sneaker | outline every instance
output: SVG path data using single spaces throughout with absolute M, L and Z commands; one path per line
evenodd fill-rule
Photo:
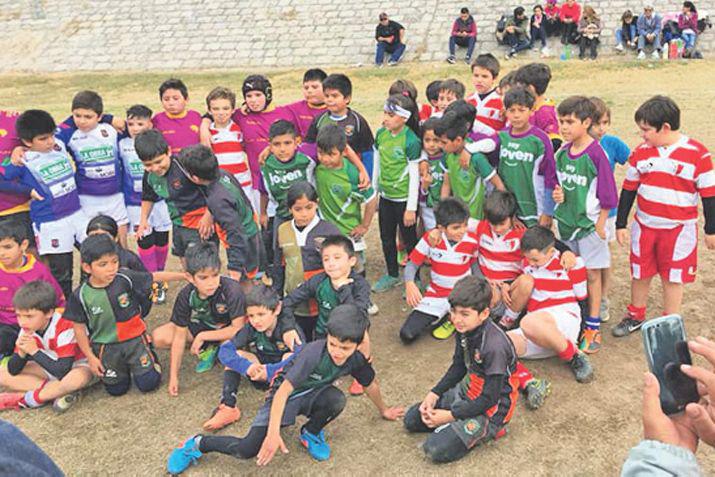
M 646 55 L 644 51 L 640 51 L 637 56 L 637 59 L 640 60 L 644 60 L 646 57 Z
M 379 308 L 375 303 L 371 303 L 367 311 L 369 316 L 374 316 L 378 314 L 379 312 Z
M 168 284 L 165 282 L 163 282 L 159 284 L 156 295 L 156 304 L 158 305 L 162 305 L 166 303 L 167 298 Z
M 466 65 L 470 65 L 471 63 L 471 57 L 465 57 L 464 62 Z
M 154 304 L 158 303 L 157 302 L 158 294 L 160 288 L 161 288 L 159 283 L 157 282 L 153 282 L 152 285 L 152 290 L 151 299 Z
M 610 302 L 608 298 L 603 298 L 601 301 L 599 312 L 599 316 L 602 323 L 610 320 Z
M 660 53 L 656 50 L 654 50 L 651 55 L 652 59 L 656 60 L 660 60 L 661 58 L 661 57 Z
M 348 390 L 351 395 L 354 396 L 359 396 L 363 394 L 364 394 L 364 388 L 358 381 L 354 379 Z
M 548 46 L 544 46 L 541 50 L 541 57 L 543 58 L 547 58 L 551 56 L 550 50 L 549 50 Z
M 191 465 L 195 465 L 200 457 L 202 457 L 202 453 L 199 449 L 196 441 L 197 435 L 194 435 L 188 439 L 179 447 L 172 450 L 167 462 L 167 470 L 170 474 L 175 475 L 182 473 Z
M 585 353 L 590 354 L 596 353 L 600 350 L 601 346 L 601 335 L 600 330 L 585 329 L 584 331 L 581 343 L 579 345 L 579 349 Z
M 594 371 L 589 359 L 583 352 L 577 351 L 569 363 L 578 383 L 587 383 L 592 380 Z
M 384 66 L 384 64 L 382 63 L 378 64 L 375 64 L 375 67 L 379 69 L 383 68 Z
M 624 48 L 623 44 L 620 43 L 615 46 L 615 50 L 619 52 L 623 52 L 624 50 Z
M 0 410 L 13 409 L 20 409 L 20 402 L 24 396 L 20 393 L 7 392 L 5 393 L 0 393 Z
M 398 65 L 398 62 L 396 61 L 392 61 L 391 59 L 388 63 L 388 66 L 393 67 Z
M 237 407 L 231 407 L 221 403 L 215 411 L 210 419 L 203 424 L 203 429 L 207 431 L 217 431 L 231 424 L 239 421 L 241 417 L 241 410 Z
M 639 320 L 633 319 L 628 313 L 621 321 L 620 323 L 611 329 L 613 337 L 624 337 L 640 329 L 644 322 L 644 320 Z
M 212 369 L 214 365 L 218 350 L 218 346 L 208 346 L 198 354 L 199 361 L 196 366 L 195 371 L 198 373 L 203 373 L 208 371 Z
M 432 333 L 433 337 L 437 339 L 444 340 L 450 338 L 455 331 L 454 325 L 447 318 L 440 326 L 434 329 Z
M 505 54 L 505 58 L 506 60 L 510 60 L 511 59 L 513 55 L 511 51 L 510 51 Z
M 381 277 L 378 280 L 372 287 L 372 291 L 376 293 L 382 293 L 387 291 L 400 285 L 401 281 L 398 277 L 393 277 L 387 274 L 386 274 Z
M 535 378 L 528 382 L 525 388 L 525 395 L 526 399 L 525 403 L 527 408 L 531 410 L 536 410 L 542 406 L 546 398 L 551 393 L 551 383 L 545 379 L 537 379 Z
M 300 435 L 300 443 L 306 448 L 308 452 L 315 460 L 324 461 L 330 457 L 330 447 L 325 440 L 324 431 L 322 430 L 316 435 L 311 433 L 304 429 L 302 429 Z
M 63 413 L 70 409 L 73 405 L 79 401 L 80 396 L 78 392 L 74 392 L 60 397 L 55 399 L 52 406 L 53 410 L 58 413 Z
M 451 55 L 445 60 L 450 64 L 455 64 L 456 62 L 456 57 L 452 55 Z

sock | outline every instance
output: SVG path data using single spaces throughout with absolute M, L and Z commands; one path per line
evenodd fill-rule
M 20 407 L 27 408 L 36 408 L 40 407 L 45 403 L 40 399 L 39 394 L 42 388 L 42 385 L 40 388 L 31 391 L 27 391 L 24 396 L 19 403 Z
M 533 375 L 530 371 L 521 361 L 517 361 L 515 374 L 519 382 L 519 389 L 523 391 L 526 387 L 529 382 L 534 379 Z
M 149 272 L 153 272 L 157 271 L 157 265 L 155 255 L 155 246 L 151 246 L 145 249 L 140 247 L 137 248 L 138 255 Z
M 155 246 L 154 249 L 156 268 L 157 271 L 164 271 L 167 260 L 169 248 L 167 244 L 163 246 Z
M 639 321 L 644 321 L 646 314 L 646 306 L 640 307 L 636 307 L 630 303 L 627 307 L 628 314 L 630 318 Z
M 601 321 L 599 316 L 595 316 L 597 317 L 587 317 L 586 320 L 586 329 L 593 330 L 599 330 L 600 328 L 600 321 Z
M 558 357 L 562 360 L 566 362 L 572 361 L 571 360 L 576 353 L 577 351 L 573 343 L 572 342 L 567 340 L 567 346 L 562 352 L 558 353 Z

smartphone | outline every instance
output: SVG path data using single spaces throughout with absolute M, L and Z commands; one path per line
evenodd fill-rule
M 692 364 L 691 356 L 688 348 L 684 325 L 681 316 L 674 314 L 661 317 L 647 321 L 641 328 L 645 354 L 650 370 L 658 379 L 660 386 L 660 401 L 662 410 L 665 414 L 670 415 L 682 412 L 688 403 L 700 401 L 695 380 L 684 374 L 680 369 L 681 364 Z

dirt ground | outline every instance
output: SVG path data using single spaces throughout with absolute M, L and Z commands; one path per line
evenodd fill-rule
M 617 475 L 629 449 L 641 439 L 640 392 L 645 363 L 639 334 L 616 341 L 609 333 L 630 299 L 626 252 L 614 247 L 613 260 L 615 281 L 611 295 L 612 320 L 604 326 L 604 348 L 593 360 L 597 378 L 590 384 L 577 384 L 567 366 L 554 359 L 527 363 L 535 373 L 553 381 L 553 392 L 542 409 L 531 413 L 520 403 L 506 438 L 478 449 L 459 462 L 439 467 L 428 462 L 418 447 L 425 437 L 406 434 L 401 424 L 382 421 L 367 398 L 349 398 L 345 412 L 326 431 L 334 453 L 328 462 L 317 464 L 298 446 L 296 426 L 282 432 L 291 454 L 277 457 L 266 470 L 259 470 L 252 461 L 241 462 L 225 456 L 208 455 L 187 475 L 325 475 L 430 475 L 447 472 L 458 475 Z M 221 373 L 218 368 L 201 376 L 194 373 L 192 358 L 185 358 L 181 376 L 181 395 L 171 399 L 164 384 L 158 392 L 143 396 L 134 389 L 121 398 L 111 398 L 98 386 L 86 392 L 80 404 L 64 415 L 55 415 L 51 409 L 4 413 L 0 416 L 16 424 L 40 445 L 68 475 L 162 475 L 170 449 L 198 430 L 220 397 Z M 638 141 L 632 117 L 637 105 L 654 94 L 670 94 L 683 110 L 683 131 L 714 149 L 715 123 L 708 119 L 715 97 L 712 81 L 715 62 L 709 61 L 652 64 L 617 61 L 583 63 L 551 61 L 554 77 L 549 93 L 556 101 L 577 93 L 602 96 L 613 109 L 613 131 L 633 147 Z M 399 343 L 398 330 L 408 312 L 399 289 L 373 297 L 382 311 L 372 321 L 371 333 L 377 373 L 385 397 L 389 404 L 410 405 L 423 397 L 448 366 L 454 344 L 425 337 L 409 348 Z M 28 75 L 0 76 L 0 108 L 22 110 L 31 107 L 49 109 L 59 121 L 68 113 L 73 92 L 90 87 L 104 95 L 107 111 L 121 114 L 127 106 L 141 101 L 158 110 L 157 85 L 170 74 L 129 72 L 120 74 Z M 391 80 L 401 77 L 415 80 L 422 95 L 428 81 L 451 76 L 462 79 L 472 91 L 467 67 L 438 64 L 413 64 L 381 70 L 339 68 L 354 79 L 354 107 L 366 115 L 375 129 L 379 124 L 382 104 Z M 682 312 L 690 336 L 713 336 L 708 310 L 714 303 L 707 290 L 715 287 L 715 255 L 701 246 L 699 279 L 687 288 Z M 222 83 L 239 91 L 244 72 L 180 72 L 191 90 L 193 108 L 204 110 L 202 98 L 211 87 Z M 221 434 L 244 435 L 264 395 L 244 384 L 237 399 L 245 418 L 225 430 Z M 299 98 L 301 71 L 270 71 L 278 104 Z M 369 280 L 376 279 L 383 269 L 376 222 L 369 233 Z M 151 328 L 169 320 L 171 305 L 155 307 L 148 320 Z M 697 454 L 705 473 L 715 472 L 715 454 L 707 447 Z M 660 298 L 658 286 L 650 294 L 649 317 L 660 313 Z M 180 286 L 173 284 L 170 295 L 171 304 Z M 511 62 L 503 66 L 506 71 L 521 63 Z M 168 365 L 168 355 L 162 351 L 160 358 Z M 178 269 L 177 260 L 170 260 L 170 268 Z M 617 171 L 617 180 L 622 181 L 623 170 Z

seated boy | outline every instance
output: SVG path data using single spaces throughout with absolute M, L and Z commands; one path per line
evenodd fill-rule
M 204 431 L 216 431 L 240 419 L 241 413 L 236 402 L 236 395 L 242 376 L 247 377 L 256 389 L 267 389 L 275 376 L 301 348 L 305 339 L 300 330 L 295 328 L 284 319 L 279 319 L 281 304 L 277 294 L 264 284 L 256 284 L 246 295 L 246 314 L 248 321 L 234 337 L 222 344 L 218 352 L 219 361 L 226 367 L 224 373 L 221 400 L 212 417 L 203 424 Z
M 79 348 L 87 358 L 91 371 L 101 379 L 109 395 L 118 396 L 125 394 L 131 386 L 130 377 L 141 392 L 153 391 L 160 385 L 161 369 L 147 335 L 144 319 L 151 309 L 152 281 L 176 281 L 184 279 L 184 274 L 173 272 L 140 273 L 125 269 L 119 270 L 118 245 L 106 233 L 87 237 L 80 250 L 82 270 L 89 275 L 88 280 L 82 283 L 67 300 L 67 306 L 63 316 L 72 322 Z
M 455 461 L 465 456 L 475 447 L 491 440 L 495 440 L 506 434 L 506 426 L 512 418 L 518 397 L 518 381 L 515 374 L 516 358 L 514 347 L 508 337 L 489 317 L 490 313 L 491 287 L 483 277 L 469 276 L 458 281 L 449 295 L 450 319 L 457 330 L 452 364 L 442 378 L 420 403 L 409 408 L 404 419 L 405 428 L 410 432 L 431 432 L 423 446 L 424 453 L 434 462 L 442 463 Z
M 288 452 L 280 434 L 281 428 L 294 425 L 297 416 L 303 415 L 309 418 L 300 431 L 300 442 L 315 460 L 324 461 L 330 457 L 330 447 L 326 441 L 323 428 L 343 411 L 346 404 L 346 397 L 333 383 L 342 376 L 352 375 L 365 387 L 365 391 L 384 419 L 395 420 L 405 414 L 401 407 L 388 407 L 383 400 L 373 367 L 357 349 L 364 336 L 368 326 L 367 318 L 355 305 L 347 304 L 336 307 L 332 312 L 327 327 L 327 339 L 315 341 L 304 346 L 300 353 L 286 366 L 273 382 L 267 400 L 258 412 L 247 435 L 242 438 L 227 436 L 195 435 L 191 437 L 180 447 L 173 450 L 168 460 L 168 472 L 178 475 L 207 452 L 218 452 L 243 459 L 257 458 L 258 465 L 267 465 L 278 450 Z

